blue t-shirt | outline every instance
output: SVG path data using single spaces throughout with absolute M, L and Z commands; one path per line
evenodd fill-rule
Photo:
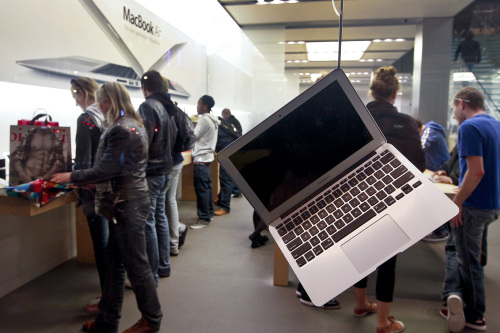
M 500 209 L 500 122 L 488 115 L 484 114 L 480 114 L 464 121 L 459 128 L 458 139 L 458 147 L 460 162 L 460 170 L 459 187 L 462 183 L 467 169 L 466 156 L 482 156 L 484 165 L 485 174 L 474 191 L 464 203 L 464 207 L 469 207 L 477 209 Z

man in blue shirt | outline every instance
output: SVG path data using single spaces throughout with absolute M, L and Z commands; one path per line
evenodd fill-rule
M 451 104 L 454 117 L 460 124 L 458 136 L 458 148 L 460 167 L 459 190 L 453 201 L 460 209 L 460 213 L 451 220 L 452 228 L 452 236 L 449 240 L 454 241 L 455 253 L 447 253 L 446 271 L 443 292 L 443 299 L 447 301 L 447 310 L 441 310 L 441 314 L 447 318 L 449 331 L 460 332 L 465 326 L 477 330 L 486 330 L 486 323 L 484 318 L 485 306 L 484 273 L 480 261 L 481 244 L 483 232 L 491 222 L 497 219 L 500 206 L 500 122 L 485 113 L 483 96 L 477 89 L 470 87 L 465 87 L 456 94 Z

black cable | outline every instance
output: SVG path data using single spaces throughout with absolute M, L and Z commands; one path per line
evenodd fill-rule
M 339 25 L 339 30 L 338 49 L 338 64 L 337 68 L 340 69 L 341 61 L 341 50 L 342 36 L 343 18 L 343 6 L 344 2 L 345 1 L 341 0 L 340 14 Z

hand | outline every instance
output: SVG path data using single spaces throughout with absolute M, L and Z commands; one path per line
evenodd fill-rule
M 449 184 L 453 184 L 453 182 L 451 178 L 445 175 L 436 175 L 438 176 L 434 176 L 433 178 L 436 182 L 441 183 Z
M 459 213 L 454 217 L 450 220 L 450 222 L 453 228 L 457 228 L 463 225 L 463 222 L 461 217 L 462 211 L 462 204 L 456 203 L 454 199 L 455 204 L 459 207 Z
M 57 183 L 63 183 L 70 182 L 71 174 L 71 172 L 67 172 L 63 173 L 58 173 L 54 174 L 50 180 L 51 181 Z
M 435 172 L 432 175 L 432 177 L 441 176 L 447 176 L 447 175 L 446 171 L 442 170 L 439 170 Z

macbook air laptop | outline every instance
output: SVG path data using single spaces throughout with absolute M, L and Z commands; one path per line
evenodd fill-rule
M 72 77 L 79 76 L 85 76 L 101 82 L 108 82 L 113 81 L 121 83 L 128 87 L 141 88 L 140 78 L 145 72 L 137 59 L 103 13 L 95 4 L 92 0 L 80 0 L 80 2 L 101 29 L 106 35 L 120 53 L 126 60 L 130 67 L 88 58 L 76 56 L 15 61 L 18 64 L 30 68 L 43 71 Z M 171 48 L 154 63 L 149 69 L 159 71 L 175 57 L 187 43 L 178 43 Z M 191 96 L 179 83 L 169 79 L 169 93 L 176 96 L 185 97 Z
M 342 70 L 336 69 L 229 146 L 218 155 L 218 160 L 269 228 L 274 239 L 315 305 L 324 304 L 372 272 L 382 263 L 406 249 L 457 214 L 459 208 L 449 199 L 394 147 L 388 143 Z

